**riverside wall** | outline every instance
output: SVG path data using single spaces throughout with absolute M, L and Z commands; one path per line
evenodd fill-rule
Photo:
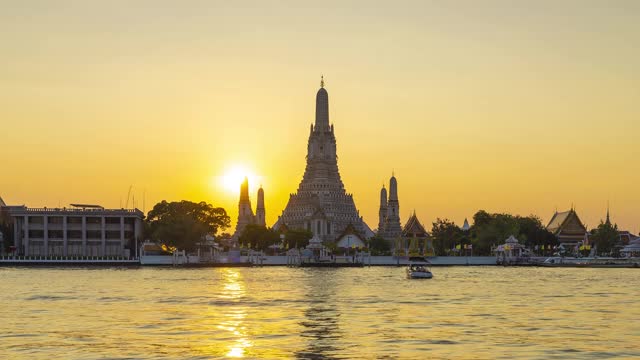
M 137 260 L 111 259 L 36 259 L 20 259 L 16 258 L 0 257 L 0 266 L 33 266 L 38 265 L 55 266 L 74 265 L 78 266 L 89 265 L 117 266 L 146 265 L 162 265 L 169 266 L 195 264 L 199 262 L 199 258 L 196 256 L 183 257 L 163 256 L 144 256 Z M 479 266 L 496 265 L 496 258 L 491 256 L 481 256 L 457 257 L 444 256 L 440 257 L 432 257 L 427 259 L 435 266 Z M 252 256 L 242 256 L 229 263 L 241 262 L 246 263 L 250 262 L 258 266 L 286 266 L 291 263 L 286 256 Z M 406 266 L 409 262 L 407 257 L 380 256 L 372 256 L 364 259 L 366 266 Z M 225 261 L 217 264 L 224 266 Z M 342 262 L 347 262 L 347 259 L 342 259 Z
M 466 257 L 462 256 L 458 257 L 454 256 L 442 256 L 438 257 L 429 257 L 428 259 L 432 264 L 434 266 L 467 266 L 496 265 L 496 257 L 492 256 L 470 256 Z M 408 257 L 382 256 L 372 256 L 365 259 L 365 265 L 376 266 L 403 266 L 409 264 Z M 255 257 L 251 258 L 242 255 L 241 260 L 242 262 L 250 261 L 257 265 L 268 266 L 282 266 L 287 265 L 287 256 L 262 256 L 260 260 L 256 261 Z

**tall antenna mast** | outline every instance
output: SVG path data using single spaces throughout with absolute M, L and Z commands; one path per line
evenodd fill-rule
M 132 185 L 129 186 L 131 187 L 129 187 L 126 201 L 125 208 L 127 208 L 128 210 L 129 201 L 131 193 L 132 187 Z

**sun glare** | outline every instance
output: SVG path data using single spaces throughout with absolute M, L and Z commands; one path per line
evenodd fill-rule
M 221 178 L 220 182 L 222 186 L 227 192 L 235 194 L 239 193 L 241 184 L 246 176 L 249 181 L 249 190 L 252 191 L 257 188 L 260 184 L 258 184 L 258 178 L 253 172 L 249 170 L 244 166 L 236 165 L 227 170 Z

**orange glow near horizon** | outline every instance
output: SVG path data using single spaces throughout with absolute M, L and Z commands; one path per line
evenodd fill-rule
M 253 173 L 253 172 L 242 165 L 234 165 L 224 173 L 224 175 L 220 176 L 217 182 L 217 186 L 222 186 L 224 190 L 235 195 L 239 195 L 241 185 L 246 176 L 249 182 L 250 189 L 258 185 L 260 178 Z
M 0 195 L 9 204 L 56 207 L 78 202 L 117 208 L 125 204 L 130 186 L 138 208 L 149 210 L 159 201 L 204 201 L 226 209 L 235 225 L 240 184 L 244 175 L 249 176 L 249 191 L 254 209 L 257 188 L 264 185 L 267 225 L 274 224 L 304 174 L 309 128 L 314 121 L 316 93 L 323 73 L 329 97 L 330 122 L 334 123 L 341 178 L 369 227 L 377 227 L 380 188 L 396 170 L 402 223 L 414 210 L 427 229 L 436 218 L 448 218 L 460 224 L 479 210 L 537 216 L 548 222 L 555 209 L 566 210 L 574 204 L 580 217 L 590 227 L 596 227 L 610 202 L 612 222 L 636 234 L 640 229 L 640 140 L 640 47 L 628 45 L 640 43 L 640 6 L 634 2 L 616 2 L 617 6 L 605 6 L 599 1 L 562 2 L 508 1 L 415 2 L 410 4 L 324 3 L 312 8 L 297 2 L 274 5 L 256 1 L 249 5 L 212 1 L 161 6 L 146 0 L 131 9 L 118 2 L 74 2 L 58 8 L 17 2 L 3 7 L 0 19 L 0 115 L 3 130 L 0 184 Z

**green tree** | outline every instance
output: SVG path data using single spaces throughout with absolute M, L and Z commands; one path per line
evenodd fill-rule
M 473 217 L 474 222 L 474 226 L 478 226 L 481 227 L 487 225 L 493 221 L 494 217 L 494 215 L 492 215 L 483 210 L 479 210 Z
M 280 243 L 280 239 L 279 234 L 271 229 L 260 225 L 250 224 L 245 226 L 245 227 L 238 239 L 239 243 L 246 247 L 250 247 L 251 249 L 263 251 L 267 251 L 271 245 Z
M 474 216 L 474 224 L 470 230 L 470 234 L 471 240 L 474 245 L 474 253 L 481 255 L 491 255 L 491 247 L 502 243 L 511 235 L 515 236 L 521 243 L 528 247 L 533 247 L 537 245 L 557 245 L 557 240 L 554 235 L 546 229 L 539 218 L 533 215 L 525 217 L 515 215 L 499 213 L 490 214 L 483 210 L 479 210 Z
M 369 239 L 369 248 L 372 255 L 376 256 L 387 255 L 391 255 L 391 244 L 386 240 L 382 237 L 377 235 Z
M 309 243 L 309 241 L 313 236 L 312 232 L 308 230 L 304 229 L 288 229 L 284 234 L 284 239 L 285 245 L 289 248 L 302 248 L 306 247 Z
M 147 233 L 153 241 L 167 246 L 189 251 L 194 250 L 197 243 L 201 241 L 206 235 L 215 235 L 218 230 L 227 229 L 230 225 L 230 219 L 226 212 L 223 208 L 213 206 L 205 202 L 196 203 L 184 200 L 179 202 L 168 202 L 164 200 L 155 205 L 145 220 L 146 224 Z
M 617 224 L 612 224 L 608 222 L 601 222 L 596 229 L 592 230 L 592 234 L 591 239 L 596 247 L 599 255 L 617 255 L 617 248 L 620 244 L 620 239 L 618 231 Z
M 453 222 L 447 219 L 436 218 L 438 219 L 432 223 L 431 236 L 435 254 L 439 256 L 447 255 L 450 250 L 457 244 L 460 244 L 461 239 L 464 237 L 464 232 Z
M 255 250 L 267 251 L 271 245 L 282 243 L 285 248 L 301 248 L 307 246 L 313 235 L 311 231 L 300 229 L 289 229 L 284 232 L 279 232 L 271 228 L 267 228 L 263 226 L 250 224 L 246 226 L 238 240 L 243 246 L 250 247 Z
M 519 226 L 519 234 L 518 239 L 526 246 L 531 248 L 542 245 L 558 245 L 558 242 L 555 236 L 550 232 L 549 232 L 538 217 L 534 215 L 531 215 L 527 217 L 516 216 L 515 218 Z
M 471 232 L 472 241 L 474 248 L 474 253 L 481 255 L 491 255 L 491 247 L 500 243 L 507 239 L 511 235 L 520 236 L 519 224 L 517 218 L 509 214 L 489 214 L 483 210 L 479 210 L 474 216 L 474 225 Z

